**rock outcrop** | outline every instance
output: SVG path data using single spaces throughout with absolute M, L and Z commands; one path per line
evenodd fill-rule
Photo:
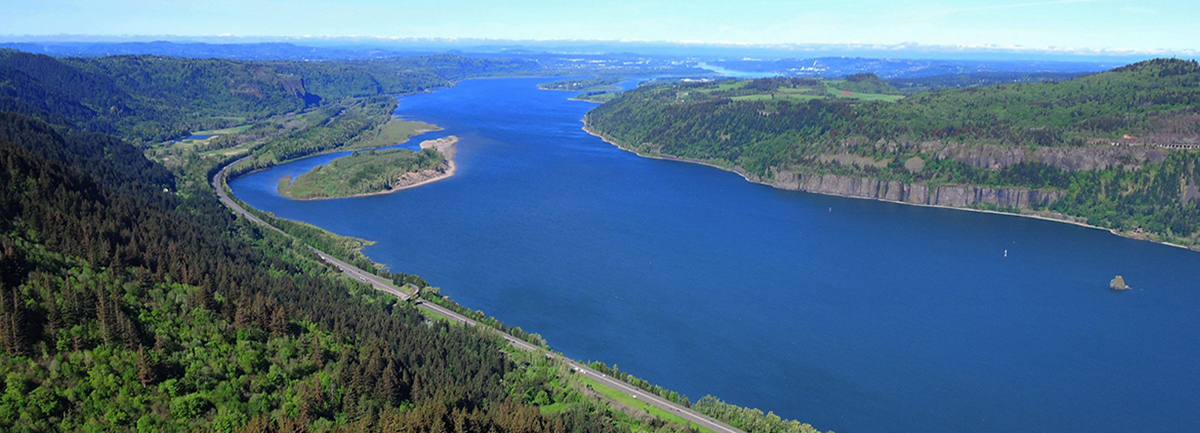
M 1136 169 L 1149 162 L 1161 162 L 1171 149 L 1161 146 L 1118 143 L 1114 145 L 1104 144 L 1093 144 L 1085 146 L 1039 146 L 1035 147 L 988 144 L 974 144 L 937 140 L 921 142 L 879 140 L 872 145 L 876 151 L 895 154 L 917 151 L 935 160 L 951 160 L 975 167 L 990 169 L 1001 169 L 1023 162 L 1043 163 L 1067 171 L 1091 171 L 1117 167 Z M 838 152 L 851 154 L 864 151 L 862 140 L 846 139 Z
M 1061 198 L 1065 194 L 1061 190 L 979 186 L 971 185 L 939 185 L 915 184 L 827 174 L 821 175 L 806 175 L 782 170 L 776 171 L 772 185 L 776 188 L 842 196 L 883 200 L 913 204 L 958 207 L 968 207 L 980 204 L 1026 209 L 1036 206 L 1044 206 Z
M 990 169 L 1002 169 L 1023 162 L 1032 162 L 1043 163 L 1067 171 L 1092 171 L 1118 167 L 1129 169 L 1136 169 L 1148 162 L 1162 162 L 1169 150 L 1148 146 L 1117 146 L 1095 145 L 1076 147 L 1035 147 L 976 144 L 968 144 L 938 141 L 930 141 L 918 143 L 877 143 L 876 147 L 899 150 L 914 148 L 920 152 L 938 160 L 951 160 L 975 167 Z

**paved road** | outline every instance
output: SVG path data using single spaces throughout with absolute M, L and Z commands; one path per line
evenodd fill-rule
M 514 347 L 525 350 L 540 352 L 549 357 L 555 357 L 567 363 L 577 372 L 612 388 L 678 416 L 717 433 L 746 433 L 740 430 L 658 396 L 646 392 L 623 381 L 603 374 L 582 363 L 570 359 L 485 325 L 483 329 L 499 334 Z M 337 267 L 341 272 L 350 277 L 369 284 L 376 289 L 393 295 L 403 300 L 408 300 L 410 295 L 387 279 L 363 270 L 337 259 L 315 248 L 308 246 L 320 259 Z M 262 220 L 239 205 L 228 196 L 222 186 L 228 170 L 246 159 L 242 158 L 224 167 L 212 180 L 212 185 L 216 191 L 221 202 L 235 213 L 252 221 L 289 236 L 288 234 Z M 417 300 L 417 306 L 422 309 L 433 312 L 456 322 L 471 326 L 477 325 L 476 321 L 439 305 Z

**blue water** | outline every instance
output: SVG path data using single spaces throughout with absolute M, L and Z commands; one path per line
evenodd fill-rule
M 842 433 L 934 431 L 1196 431 L 1200 424 L 1200 253 L 1117 237 L 1098 230 L 1029 219 L 788 192 L 749 183 L 734 174 L 692 164 L 646 159 L 621 151 L 581 131 L 580 119 L 593 104 L 568 100 L 574 93 L 536 90 L 537 79 L 465 80 L 456 87 L 401 99 L 397 114 L 446 128 L 417 140 L 458 135 L 458 173 L 450 179 L 393 194 L 349 199 L 297 202 L 278 197 L 275 188 L 280 177 L 298 174 L 337 155 L 306 159 L 232 181 L 237 196 L 258 208 L 345 234 L 379 241 L 364 252 L 395 270 L 422 275 L 457 301 L 544 336 L 570 358 L 602 360 L 656 383 L 697 398 L 710 393 L 735 404 L 757 407 Z M 1135 290 L 1114 293 L 1106 285 L 1115 274 L 1122 274 Z

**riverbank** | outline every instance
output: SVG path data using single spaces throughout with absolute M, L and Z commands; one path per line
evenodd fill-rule
M 442 154 L 445 159 L 446 166 L 444 170 L 439 173 L 423 179 L 415 179 L 401 180 L 394 189 L 366 195 L 374 195 L 390 193 L 405 189 L 413 188 L 452 177 L 456 172 L 456 146 L 459 139 L 455 136 L 450 136 L 439 139 L 422 141 L 419 146 L 423 149 L 432 148 Z
M 426 140 L 420 143 L 421 152 L 411 153 L 406 149 L 394 149 L 385 155 L 375 155 L 369 152 L 362 152 L 333 160 L 329 164 L 317 167 L 294 180 L 290 176 L 280 179 L 278 190 L 280 195 L 296 201 L 306 201 L 361 197 L 393 193 L 402 190 L 420 186 L 448 178 L 454 175 L 457 169 L 455 159 L 458 137 L 451 136 L 432 140 Z M 435 168 L 427 164 L 418 165 L 428 168 L 411 169 L 399 174 L 393 171 L 382 173 L 385 190 L 348 194 L 333 194 L 313 196 L 313 176 L 322 176 L 334 178 L 318 180 L 325 183 L 334 182 L 345 188 L 343 176 L 329 174 L 332 169 L 340 172 L 378 170 L 381 165 L 385 168 L 394 164 L 399 157 L 408 163 L 419 164 L 409 160 L 421 158 L 441 157 L 441 164 Z M 304 193 L 295 193 L 296 184 L 304 182 Z M 436 152 L 431 155 L 426 150 Z M 360 176 L 349 176 L 354 179 Z
M 1054 213 L 1023 210 L 1019 213 L 1007 212 L 966 207 L 926 204 L 859 196 L 836 194 L 798 189 L 783 188 L 773 183 L 764 182 L 761 178 L 748 176 L 744 169 L 736 166 L 728 167 L 715 164 L 704 160 L 666 155 L 652 155 L 644 153 L 623 145 L 591 128 L 584 119 L 582 128 L 585 132 L 598 138 L 620 149 L 646 158 L 675 161 L 697 164 L 715 168 L 737 174 L 749 182 L 784 190 L 799 191 L 857 199 L 871 200 L 915 206 L 966 211 L 1029 218 L 1053 222 L 1069 224 L 1087 228 L 1106 231 L 1114 235 L 1126 238 L 1150 242 L 1191 251 L 1200 252 L 1200 245 L 1190 246 L 1150 238 L 1148 234 L 1126 233 L 1111 228 L 1093 225 L 1077 220 L 1073 217 Z
M 365 133 L 359 138 L 338 149 L 343 150 L 353 150 L 374 149 L 391 146 L 397 143 L 403 143 L 414 137 L 430 132 L 439 131 L 443 129 L 439 126 L 417 121 L 406 120 L 394 117 L 388 121 Z

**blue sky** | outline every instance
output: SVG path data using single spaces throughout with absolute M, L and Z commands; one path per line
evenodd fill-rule
M 588 2 L 533 0 L 489 1 L 468 0 L 426 1 L 347 0 L 343 1 L 294 0 L 211 0 L 201 1 L 153 0 L 85 1 L 76 0 L 5 0 L 0 3 L 0 35 L 108 35 L 361 36 L 517 39 L 587 39 L 764 43 L 856 43 L 891 44 L 914 42 L 925 45 L 981 45 L 1182 51 L 1200 50 L 1200 0 L 1079 0 L 913 1 L 891 0 L 845 1 L 707 1 L 619 0 Z

